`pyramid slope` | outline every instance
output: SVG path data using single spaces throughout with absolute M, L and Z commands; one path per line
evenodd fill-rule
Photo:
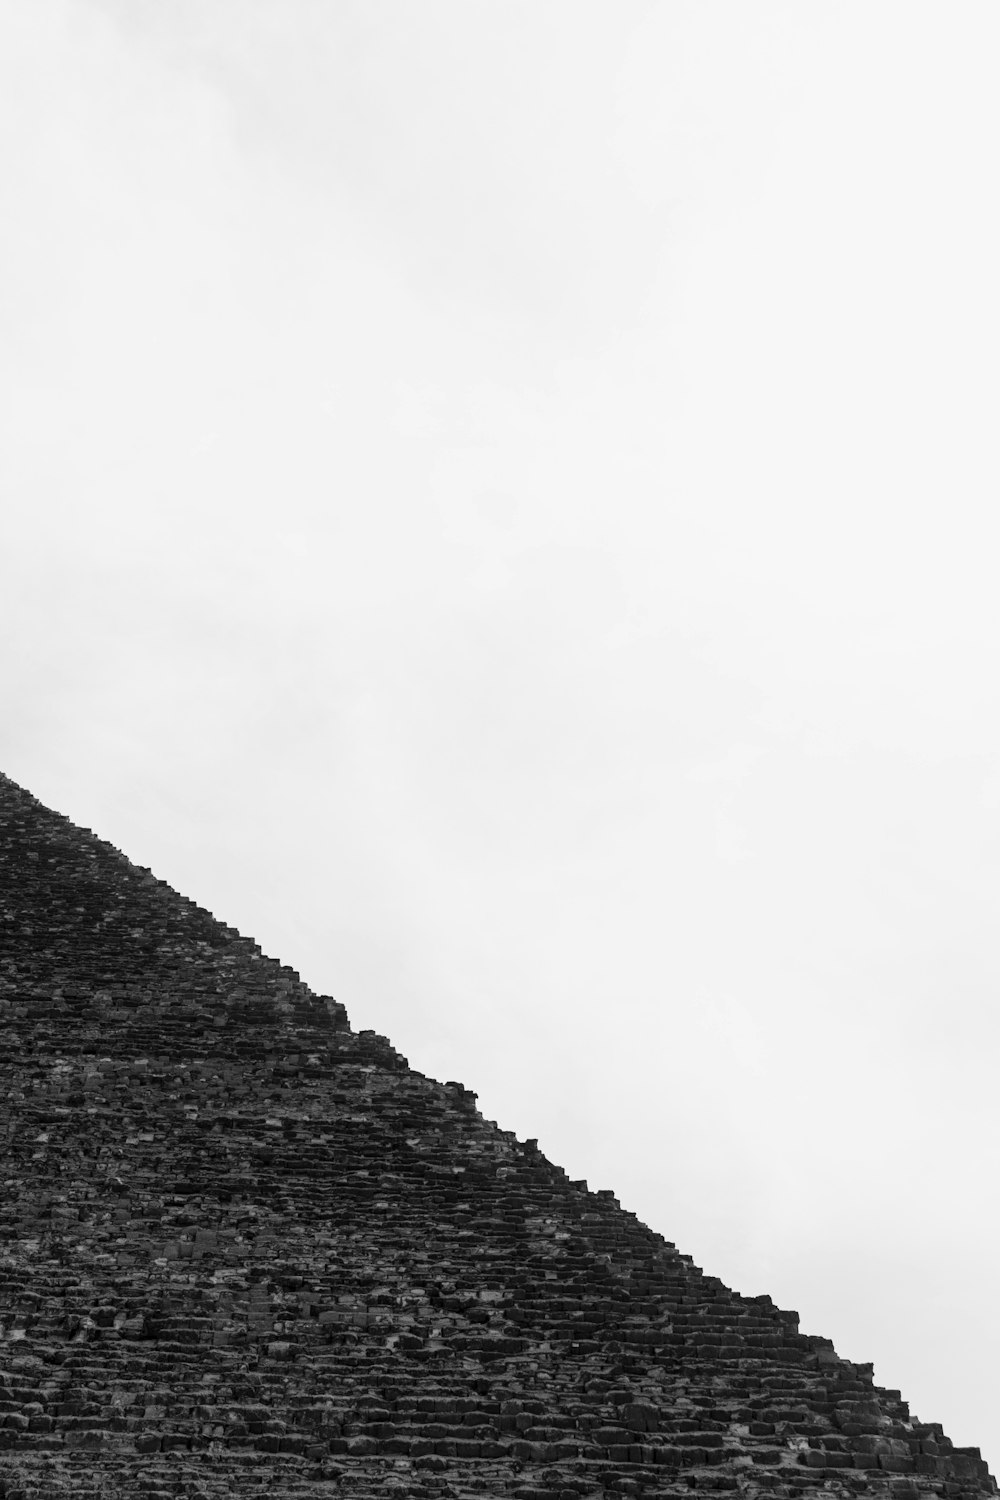
M 0 776 L 0 1135 L 5 1141 L 0 1208 L 0 1497 L 129 1496 L 521 1496 L 526 1500 L 727 1490 L 743 1496 L 979 1496 L 998 1492 L 977 1450 L 954 1448 L 937 1425 L 914 1422 L 899 1394 L 874 1387 L 870 1368 L 839 1359 L 828 1341 L 799 1334 L 795 1315 L 731 1292 L 603 1194 L 572 1182 L 535 1147 L 481 1119 L 471 1092 L 415 1073 L 382 1037 L 350 1029 L 344 1008 L 123 857 Z

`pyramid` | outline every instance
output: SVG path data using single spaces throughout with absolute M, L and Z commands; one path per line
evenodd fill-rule
M 521 1497 L 536 1500 L 731 1492 L 739 1496 L 980 1496 L 998 1493 L 978 1450 L 954 1447 L 937 1424 L 916 1422 L 898 1393 L 874 1386 L 871 1367 L 842 1360 L 827 1340 L 799 1333 L 796 1314 L 731 1291 L 603 1193 L 571 1180 L 536 1148 L 482 1118 L 468 1088 L 423 1077 L 379 1035 L 351 1029 L 344 1008 L 116 851 L 0 776 L 0 1217 L 0 1495 L 12 1500 L 214 1497 Z

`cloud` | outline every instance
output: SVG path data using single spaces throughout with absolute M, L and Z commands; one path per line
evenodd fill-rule
M 998 223 L 989 181 L 997 108 L 993 8 L 803 6 L 357 5 L 54 0 L 5 8 L 0 87 L 5 221 L 0 283 L 4 538 L 0 567 L 4 769 L 287 959 L 431 1072 L 466 1079 L 493 1114 L 635 1208 L 724 1276 L 791 1301 L 809 1253 L 853 1235 L 852 1275 L 822 1290 L 833 1336 L 853 1305 L 869 1238 L 934 1281 L 963 1238 L 995 1239 L 991 1202 L 974 1192 L 990 1138 L 995 857 L 986 809 L 998 752 L 994 518 Z M 939 1211 L 950 1181 L 961 1193 L 961 1216 Z

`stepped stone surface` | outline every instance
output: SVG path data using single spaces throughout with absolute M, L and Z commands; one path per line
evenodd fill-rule
M 121 855 L 0 776 L 0 1495 L 10 1500 L 219 1497 L 515 1496 L 535 1500 L 726 1491 L 742 1496 L 984 1496 L 998 1491 L 976 1449 L 955 1448 L 937 1425 L 913 1420 L 899 1394 L 873 1385 L 871 1368 L 841 1360 L 827 1340 L 800 1335 L 795 1314 L 728 1290 L 603 1193 L 571 1181 L 536 1148 L 482 1119 L 467 1088 L 422 1077 L 379 1035 L 351 1030 L 344 1008 Z

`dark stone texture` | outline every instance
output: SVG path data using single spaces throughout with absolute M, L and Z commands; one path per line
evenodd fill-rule
M 799 1334 L 796 1315 L 730 1291 L 602 1193 L 570 1180 L 536 1148 L 482 1120 L 469 1089 L 416 1074 L 382 1036 L 350 1029 L 344 1008 L 104 844 L 0 777 L 0 1471 L 0 1496 L 10 1500 L 220 1497 L 520 1496 L 524 1500 L 587 1500 L 604 1495 L 671 1496 L 722 1490 L 742 1496 L 983 1496 L 997 1491 L 977 1450 L 955 1449 L 937 1426 L 913 1422 L 898 1393 L 873 1386 L 871 1368 L 840 1360 L 828 1341 Z

